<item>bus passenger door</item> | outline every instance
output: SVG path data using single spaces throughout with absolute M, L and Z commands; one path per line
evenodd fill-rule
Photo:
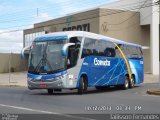
M 66 82 L 67 85 L 68 83 L 68 86 L 72 88 L 75 87 L 76 87 L 77 83 L 78 76 L 80 69 L 81 64 L 80 63 L 79 56 L 81 45 L 81 43 L 82 37 L 72 37 L 69 42 L 71 43 L 75 43 L 75 45 L 69 46 L 68 49 L 67 64 L 67 70 L 70 77 L 71 75 L 71 79 Z

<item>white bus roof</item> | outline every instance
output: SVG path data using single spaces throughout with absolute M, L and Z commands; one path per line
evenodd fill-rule
M 93 33 L 84 31 L 67 31 L 63 32 L 57 32 L 46 34 L 42 36 L 35 38 L 36 42 L 37 41 L 41 39 L 42 39 L 46 40 L 44 39 L 45 37 L 47 41 L 47 37 L 52 37 L 56 36 L 60 37 L 61 36 L 65 36 L 69 38 L 71 37 L 78 36 L 87 37 L 99 40 L 102 40 L 111 41 L 118 44 L 121 44 L 133 46 L 142 47 L 142 46 L 137 44 L 126 42 L 124 42 L 124 41 L 109 37 L 106 36 Z

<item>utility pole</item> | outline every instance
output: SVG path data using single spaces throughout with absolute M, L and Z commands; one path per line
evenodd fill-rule
M 9 57 L 9 85 L 11 83 L 10 78 L 11 80 L 11 58 L 12 52 L 11 50 Z
M 37 7 L 37 18 L 39 15 L 39 9 Z

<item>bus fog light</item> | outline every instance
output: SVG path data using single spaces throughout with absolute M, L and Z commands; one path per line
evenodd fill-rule
M 58 86 L 62 86 L 62 83 L 58 83 Z

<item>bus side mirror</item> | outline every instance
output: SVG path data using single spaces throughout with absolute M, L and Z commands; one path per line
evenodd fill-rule
M 62 54 L 63 56 L 67 56 L 67 51 L 69 46 L 75 45 L 75 43 L 68 43 L 64 45 L 62 49 Z
M 21 51 L 21 59 L 24 59 L 24 51 Z
M 24 51 L 30 47 L 31 46 L 26 46 L 28 47 L 24 47 L 21 51 L 21 59 L 24 59 L 25 58 L 24 53 Z

